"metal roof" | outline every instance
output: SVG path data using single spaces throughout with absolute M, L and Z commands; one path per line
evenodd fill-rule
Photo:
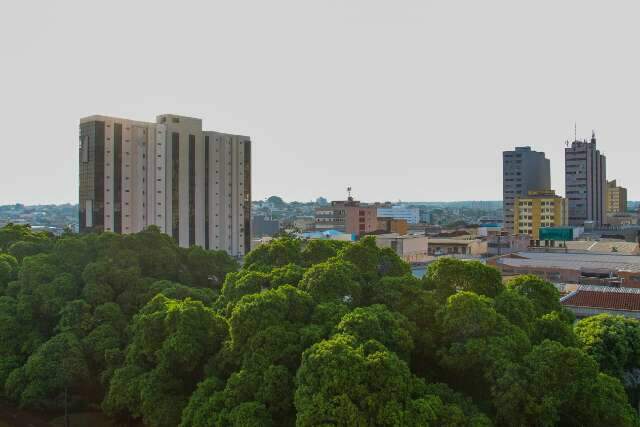
M 497 264 L 515 267 L 526 267 L 553 268 L 575 270 L 586 270 L 633 271 L 633 272 L 640 271 L 640 256 L 620 254 L 565 253 L 560 252 L 517 252 L 515 257 L 505 256 L 497 259 Z

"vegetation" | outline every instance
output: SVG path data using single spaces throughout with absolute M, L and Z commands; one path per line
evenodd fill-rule
M 98 404 L 115 422 L 137 420 L 148 426 L 489 426 L 636 426 L 640 378 L 640 322 L 617 317 L 598 316 L 577 322 L 559 303 L 559 296 L 553 285 L 528 275 L 503 285 L 499 272 L 480 263 L 441 259 L 431 265 L 423 280 L 412 277 L 408 267 L 391 251 L 378 248 L 371 237 L 352 244 L 323 241 L 303 242 L 289 238 L 278 239 L 251 252 L 241 268 L 223 252 L 181 248 L 154 227 L 134 235 L 66 235 L 56 238 L 17 225 L 0 229 L 0 389 L 3 399 L 28 410 L 61 410 L 67 401 L 77 412 Z

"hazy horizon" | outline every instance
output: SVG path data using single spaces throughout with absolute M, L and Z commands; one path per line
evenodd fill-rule
M 576 122 L 578 139 L 588 138 L 595 128 L 599 148 L 607 157 L 607 176 L 629 189 L 629 200 L 640 199 L 636 168 L 640 146 L 635 126 L 640 92 L 640 62 L 634 53 L 640 30 L 635 22 L 640 6 L 635 2 L 606 3 L 581 1 L 520 3 L 505 1 L 472 2 L 376 1 L 287 1 L 179 2 L 15 1 L 0 17 L 0 43 L 4 59 L 0 74 L 0 111 L 4 124 L 0 161 L 0 204 L 77 203 L 78 171 L 77 158 L 79 118 L 96 113 L 152 122 L 162 112 L 202 117 L 205 129 L 250 135 L 253 142 L 253 200 L 278 195 L 287 200 L 344 199 L 348 185 L 358 200 L 493 201 L 502 199 L 502 151 L 525 145 L 546 153 L 551 162 L 553 189 L 564 196 L 564 145 L 573 135 Z

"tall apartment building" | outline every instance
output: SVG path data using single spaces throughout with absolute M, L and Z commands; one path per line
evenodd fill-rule
M 567 225 L 567 200 L 555 194 L 554 190 L 547 190 L 543 191 L 530 191 L 527 196 L 520 196 L 516 198 L 514 205 L 514 233 L 518 235 L 523 234 L 529 235 L 534 240 L 539 240 L 539 236 L 540 228 L 549 227 L 558 227 Z
M 623 187 L 617 185 L 616 180 L 611 181 L 607 181 L 607 190 L 606 195 L 607 207 L 606 211 L 610 214 L 622 213 L 626 212 L 627 208 L 627 189 Z
M 595 134 L 593 132 L 591 140 L 573 141 L 570 147 L 565 147 L 565 194 L 568 200 L 569 210 L 569 224 L 581 226 L 586 221 L 593 221 L 597 226 L 606 223 L 606 193 L 607 189 L 606 174 L 606 158 L 597 148 Z
M 203 131 L 201 119 L 166 114 L 158 116 L 155 123 L 95 115 L 80 119 L 80 140 L 79 165 L 80 175 L 79 198 L 79 217 L 80 231 L 107 231 L 126 234 L 138 232 L 150 225 L 155 225 L 163 232 L 171 236 L 183 247 L 198 245 L 204 248 L 224 250 L 233 256 L 242 256 L 250 250 L 251 226 L 251 144 L 250 137 Z
M 529 147 L 516 147 L 515 151 L 507 151 L 503 152 L 503 211 L 504 221 L 503 230 L 509 233 L 514 233 L 514 202 L 517 197 L 527 196 L 530 191 L 535 191 L 548 190 L 551 188 L 550 171 L 550 161 L 545 157 L 545 153 L 534 151 Z

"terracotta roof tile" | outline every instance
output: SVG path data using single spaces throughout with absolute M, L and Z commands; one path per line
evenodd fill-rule
M 573 292 L 561 299 L 561 303 L 566 306 L 583 307 L 633 311 L 640 311 L 640 293 L 634 292 L 629 293 L 619 291 L 615 292 L 584 290 L 579 289 Z

